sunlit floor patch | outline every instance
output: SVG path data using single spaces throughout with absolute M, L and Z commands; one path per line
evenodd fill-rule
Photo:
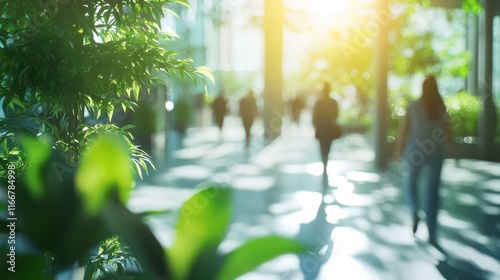
M 129 208 L 134 212 L 141 212 L 155 210 L 175 209 L 179 208 L 186 199 L 193 193 L 192 190 L 161 186 L 143 186 L 135 190 L 134 189 L 128 204 Z
M 345 185 L 349 183 L 346 177 L 339 175 L 333 174 L 328 176 L 328 183 L 330 187 L 340 187 Z
M 320 211 L 326 211 L 324 207 L 319 208 L 322 202 L 322 194 L 318 192 L 303 191 L 299 191 L 294 193 L 291 199 L 288 199 L 288 202 L 283 202 L 272 205 L 269 209 L 273 212 L 280 211 L 284 211 L 284 209 L 288 209 L 288 211 L 277 218 L 276 222 L 279 231 L 288 235 L 293 235 L 297 234 L 303 225 L 310 223 L 319 218 L 318 223 L 326 223 L 325 216 L 325 213 L 320 213 Z M 331 215 L 330 219 L 334 220 L 334 214 Z M 331 214 L 333 211 L 329 210 Z M 327 214 L 326 218 L 328 218 Z
M 293 200 L 297 206 L 296 211 L 291 212 L 281 217 L 284 221 L 288 221 L 295 224 L 302 223 L 306 223 L 310 222 L 315 219 L 318 212 L 318 208 L 321 203 L 322 199 L 322 195 L 318 192 L 302 191 L 298 191 L 293 194 Z
M 174 158 L 181 159 L 197 159 L 202 157 L 214 147 L 211 145 L 202 145 L 204 146 L 193 147 L 181 149 L 174 152 L 173 153 L 172 157 Z
M 205 155 L 204 159 L 208 159 L 227 158 L 230 154 L 234 153 L 238 153 L 243 154 L 244 152 L 240 150 L 240 145 L 235 143 L 229 143 L 225 144 L 222 144 L 217 146 L 212 149 Z
M 334 252 L 341 254 L 354 254 L 362 251 L 367 250 L 368 246 L 369 240 L 366 234 L 360 231 L 353 228 L 347 227 L 335 227 L 332 232 L 331 237 L 334 243 Z
M 456 196 L 455 200 L 462 204 L 467 205 L 477 205 L 478 203 L 478 199 L 474 196 L 470 194 L 464 193 L 458 193 Z M 500 201 L 498 204 L 500 205 Z
M 327 204 L 331 204 L 331 203 L 335 202 L 335 197 L 331 194 L 325 194 L 323 197 L 323 202 Z
M 286 164 L 281 166 L 281 172 L 291 174 L 303 174 L 308 172 L 308 168 L 307 165 L 301 164 Z
M 375 271 L 372 267 L 360 260 L 354 257 L 348 255 L 340 254 L 335 253 L 335 249 L 329 262 L 324 265 L 317 280 L 345 279 L 376 280 L 391 280 L 397 278 L 388 278 L 384 277 L 380 271 Z
M 399 245 L 410 245 L 414 243 L 413 237 L 410 230 L 409 226 L 407 227 L 399 225 L 392 225 L 386 226 L 380 225 L 376 225 L 373 229 L 373 233 L 377 235 L 380 239 L 390 244 Z
M 281 201 L 270 205 L 269 210 L 271 214 L 276 215 L 280 215 L 296 211 L 301 209 L 300 205 L 296 200 L 292 199 L 288 199 L 288 200 Z
M 474 170 L 478 170 L 482 172 L 486 172 L 490 175 L 494 177 L 498 177 L 498 174 L 500 174 L 500 165 L 496 164 L 491 164 L 490 162 L 486 161 L 473 160 L 469 160 L 462 163 L 461 161 L 461 164 L 463 164 L 465 168 L 469 168 Z
M 480 183 L 480 189 L 483 191 L 495 192 L 500 193 L 500 179 L 492 179 Z M 498 174 L 500 174 L 499 172 Z
M 352 148 L 346 151 L 346 153 L 341 153 L 343 152 L 337 153 L 333 152 L 333 157 L 336 158 L 346 159 L 350 159 L 353 161 L 366 163 L 370 163 L 375 159 L 375 155 L 374 151 L 370 150 L 352 150 Z
M 480 176 L 473 172 L 469 170 L 465 169 L 460 169 L 460 172 L 443 172 L 442 175 L 442 180 L 445 182 L 453 183 L 466 184 L 476 184 L 476 182 L 480 181 Z
M 473 224 L 470 223 L 460 219 L 458 219 L 450 215 L 447 211 L 443 210 L 440 214 L 439 219 L 440 224 L 444 226 L 461 230 L 469 229 L 473 229 Z
M 364 172 L 358 171 L 350 171 L 352 172 L 348 172 L 346 176 L 349 180 L 357 182 L 367 182 L 376 183 L 380 182 L 381 178 L 379 174 L 375 173 Z
M 342 217 L 342 212 L 341 208 L 337 205 L 329 205 L 325 207 L 326 217 L 326 222 L 333 224 L 335 224 L 339 222 L 339 221 Z
M 439 272 L 434 265 L 430 261 L 417 259 L 417 260 L 413 259 L 409 262 L 404 262 L 399 264 L 401 273 L 401 276 L 404 276 L 404 278 L 398 278 L 396 279 L 413 280 L 419 280 L 423 279 L 430 280 L 447 280 Z M 447 279 L 450 280 L 459 280 L 460 278 L 455 279 Z
M 496 206 L 500 208 L 500 199 L 500 194 L 488 193 L 484 193 L 482 199 L 484 201 L 491 204 Z M 499 213 L 500 211 L 500 209 L 499 208 Z
M 262 171 L 260 167 L 250 164 L 238 164 L 231 168 L 231 171 L 234 172 L 235 175 L 241 175 L 254 176 L 259 175 L 261 171 Z
M 442 245 L 446 252 L 454 256 L 458 259 L 462 259 L 468 262 L 478 268 L 478 270 L 484 271 L 495 272 L 489 279 L 500 279 L 500 264 L 499 260 L 492 257 L 483 253 L 472 247 L 466 246 L 463 244 L 455 241 L 449 240 L 443 240 L 441 245 Z
M 337 185 L 337 192 L 348 193 L 354 192 L 356 186 L 355 185 L 355 184 L 346 180 L 341 180 Z
M 299 161 L 305 157 L 305 155 L 301 152 L 293 150 L 289 151 L 285 152 L 287 153 L 281 153 L 282 161 L 285 162 L 290 162 Z M 293 148 L 294 147 L 290 148 L 293 149 Z
M 483 245 L 487 245 L 490 241 L 490 239 L 484 235 L 476 231 L 460 231 L 461 235 L 466 238 L 472 242 L 476 242 Z
M 361 195 L 351 192 L 338 190 L 340 191 L 335 191 L 333 192 L 336 199 L 339 203 L 348 206 L 370 206 L 376 203 L 375 199 L 371 196 L 365 195 Z
M 183 166 L 175 167 L 170 170 L 170 174 L 175 177 L 178 178 L 185 179 L 198 180 L 209 179 L 212 174 L 213 170 L 209 168 L 197 165 L 187 165 Z
M 307 173 L 308 173 L 315 176 L 319 176 L 323 175 L 323 164 L 320 162 L 314 162 L 316 163 L 311 163 L 307 165 Z M 331 161 L 331 159 L 328 163 L 327 170 L 327 174 L 332 175 L 340 170 L 340 163 L 336 161 Z
M 232 181 L 231 185 L 235 188 L 237 189 L 254 190 L 258 191 L 270 189 L 274 184 L 275 180 L 273 176 L 239 176 L 239 177 Z

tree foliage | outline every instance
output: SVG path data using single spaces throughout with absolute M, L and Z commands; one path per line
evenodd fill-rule
M 306 56 L 304 64 L 308 65 L 302 72 L 297 74 L 296 80 L 307 81 L 313 85 L 325 80 L 330 80 L 335 89 L 342 93 L 347 85 L 354 85 L 356 89 L 355 103 L 350 113 L 357 111 L 360 115 L 354 120 L 360 122 L 363 114 L 367 114 L 374 94 L 375 61 L 377 53 L 376 42 L 382 28 L 388 30 L 388 43 L 385 47 L 388 51 L 388 65 L 391 76 L 403 80 L 405 84 L 411 84 L 411 78 L 416 75 L 431 74 L 455 81 L 462 79 L 468 75 L 470 56 L 463 46 L 465 27 L 464 17 L 468 12 L 477 13 L 481 11 L 481 5 L 475 0 L 465 1 L 461 9 L 447 9 L 433 6 L 433 1 L 409 0 L 391 1 L 390 10 L 386 13 L 381 12 L 373 13 L 373 6 L 361 7 L 342 24 L 332 28 L 329 34 L 321 34 L 321 38 L 312 45 Z M 398 95 L 404 89 L 397 89 Z M 343 18 L 336 19 L 342 22 Z M 456 7 L 461 8 L 457 3 Z
M 0 75 L 1 79 L 0 96 L 4 96 L 3 107 L 11 118 L 30 114 L 40 127 L 54 137 L 57 143 L 61 143 L 67 146 L 69 158 L 75 161 L 79 152 L 78 134 L 84 121 L 84 112 L 88 111 L 95 119 L 105 112 L 111 122 L 114 110 L 134 110 L 141 88 L 148 90 L 154 83 L 159 82 L 155 74 L 158 70 L 169 75 L 176 74 L 196 80 L 211 74 L 204 68 L 197 68 L 192 65 L 190 59 L 180 58 L 176 51 L 166 49 L 160 46 L 159 40 L 171 40 L 176 35 L 169 33 L 162 33 L 160 22 L 170 10 L 173 3 L 188 5 L 186 0 L 67 0 L 49 1 L 29 0 L 25 1 L 9 0 L 0 0 L 1 13 L 0 26 Z

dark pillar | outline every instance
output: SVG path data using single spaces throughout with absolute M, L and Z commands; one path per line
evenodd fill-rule
M 480 117 L 478 135 L 479 133 L 479 158 L 483 160 L 493 160 L 495 155 L 494 150 L 494 145 L 496 125 L 496 111 L 493 99 L 492 90 L 493 58 L 493 32 L 494 2 L 495 0 L 483 0 L 484 11 L 480 19 L 479 52 L 479 72 L 479 91 L 483 104 L 482 111 Z
M 386 134 L 387 136 L 387 120 L 388 116 L 387 91 L 388 63 L 388 32 L 389 24 L 387 20 L 384 24 L 380 24 L 379 32 L 377 38 L 376 44 L 375 65 L 375 101 L 376 105 L 375 110 L 375 120 L 374 124 L 375 138 L 375 164 L 377 168 L 386 168 L 388 156 Z M 377 5 L 377 14 L 379 18 L 385 18 L 389 15 L 388 4 L 388 0 L 378 0 Z
M 282 59 L 283 37 L 283 5 L 282 0 L 265 0 L 264 32 L 265 50 L 264 91 L 264 115 L 265 137 L 268 141 L 274 139 L 281 134 L 281 130 L 283 110 L 282 90 L 283 84 L 282 71 L 283 57 Z

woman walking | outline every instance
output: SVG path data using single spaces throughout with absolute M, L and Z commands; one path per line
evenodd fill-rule
M 410 103 L 407 108 L 407 112 L 401 126 L 394 152 L 395 160 L 403 160 L 403 168 L 405 183 L 405 193 L 408 205 L 413 218 L 412 232 L 416 233 L 420 219 L 419 212 L 418 183 L 421 173 L 426 172 L 423 181 L 425 188 L 424 211 L 427 217 L 427 224 L 429 236 L 429 241 L 434 247 L 439 247 L 437 240 L 437 216 L 440 202 L 439 195 L 440 180 L 445 151 L 448 144 L 454 154 L 453 141 L 449 119 L 444 102 L 439 92 L 435 76 L 427 76 L 423 82 L 421 98 Z

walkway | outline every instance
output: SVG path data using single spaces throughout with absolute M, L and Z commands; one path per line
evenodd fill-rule
M 286 128 L 282 137 L 264 147 L 262 139 L 256 139 L 248 154 L 243 151 L 243 132 L 237 119 L 230 119 L 221 143 L 215 126 L 189 132 L 181 148 L 173 152 L 168 168 L 158 172 L 149 183 L 142 182 L 137 189 L 131 202 L 131 209 L 177 209 L 185 199 L 191 195 L 194 189 L 210 182 L 220 184 L 230 184 L 234 189 L 235 214 L 233 223 L 221 248 L 227 250 L 252 237 L 274 233 L 299 239 L 315 249 L 308 255 L 299 257 L 291 255 L 282 256 L 260 267 L 240 280 L 359 279 L 500 279 L 500 165 L 473 160 L 462 160 L 459 168 L 450 161 L 446 161 L 443 176 L 443 204 L 439 219 L 441 226 L 441 244 L 447 257 L 423 243 L 417 243 L 412 235 L 409 216 L 402 202 L 401 179 L 397 172 L 398 164 L 393 163 L 387 172 L 378 172 L 373 166 L 374 154 L 365 137 L 360 135 L 347 135 L 334 143 L 329 164 L 329 186 L 326 196 L 321 196 L 322 180 L 318 148 L 311 129 L 305 126 Z M 168 246 L 172 240 L 175 212 L 148 220 L 162 243 Z M 417 235 L 422 241 L 426 239 L 425 223 L 421 223 Z M 262 132 L 259 126 L 255 132 Z

